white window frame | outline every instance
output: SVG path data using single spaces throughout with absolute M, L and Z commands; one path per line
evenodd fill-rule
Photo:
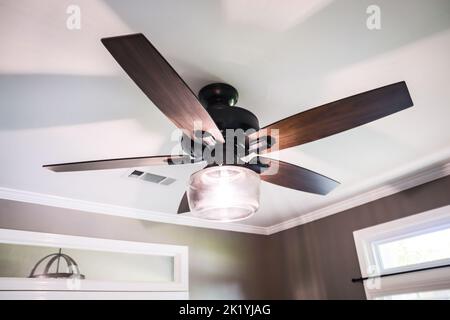
M 68 280 L 52 279 L 13 278 L 0 277 L 0 299 L 188 299 L 189 295 L 188 276 L 188 246 L 183 246 L 137 242 L 63 235 L 7 229 L 0 229 L 0 243 L 40 246 L 114 252 L 149 255 L 172 257 L 174 262 L 172 282 L 141 282 L 80 280 L 75 287 L 66 281 Z
M 383 271 L 376 249 L 377 244 L 398 239 L 404 238 L 406 234 L 410 235 L 419 229 L 433 229 L 437 230 L 450 223 L 450 205 L 399 219 L 363 229 L 353 232 L 355 244 L 359 262 L 362 277 L 373 277 L 377 275 L 436 266 L 450 263 L 450 259 L 429 262 L 398 268 L 389 268 Z M 387 277 L 379 277 L 364 281 L 364 286 L 367 299 L 374 299 L 395 294 L 450 289 L 450 268 L 440 268 L 431 270 L 409 273 Z

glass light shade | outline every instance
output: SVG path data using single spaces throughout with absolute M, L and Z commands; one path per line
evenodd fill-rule
M 249 217 L 259 209 L 260 182 L 260 178 L 258 174 L 251 170 L 243 167 L 223 165 L 224 166 L 215 166 L 201 170 L 191 175 L 187 193 L 189 206 L 191 210 L 192 215 L 203 219 L 227 222 L 245 219 Z

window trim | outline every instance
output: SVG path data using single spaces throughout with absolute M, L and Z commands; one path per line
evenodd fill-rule
M 428 262 L 397 268 L 389 268 L 381 271 L 379 257 L 376 256 L 375 245 L 385 239 L 391 241 L 397 236 L 399 237 L 405 233 L 410 234 L 419 229 L 424 229 L 436 227 L 442 224 L 448 224 L 450 220 L 450 205 L 421 213 L 380 224 L 359 230 L 353 232 L 354 239 L 361 273 L 362 277 L 372 277 L 378 274 L 396 272 L 403 270 L 409 270 L 419 268 L 426 266 L 433 266 L 448 263 L 447 259 L 443 260 Z M 429 291 L 450 288 L 450 268 L 442 268 L 444 269 L 423 271 L 389 277 L 376 278 L 372 281 L 378 281 L 378 287 L 373 287 L 368 285 L 369 280 L 364 282 L 364 286 L 367 299 L 373 299 L 390 294 L 414 292 L 414 290 L 419 291 Z
M 167 282 L 139 282 L 82 280 L 79 286 L 73 289 L 65 280 L 53 279 L 40 279 L 0 277 L 0 296 L 11 296 L 11 292 L 22 292 L 15 296 L 19 298 L 24 294 L 29 297 L 28 293 L 24 293 L 38 290 L 43 291 L 64 291 L 69 296 L 77 298 L 76 292 L 103 292 L 103 297 L 109 293 L 116 292 L 126 292 L 137 297 L 153 297 L 157 296 L 184 299 L 188 298 L 188 247 L 184 246 L 161 244 L 104 239 L 36 232 L 7 229 L 0 229 L 0 243 L 42 246 L 58 248 L 66 248 L 138 254 L 164 256 L 173 257 L 174 264 L 173 271 L 173 281 Z M 143 293 L 136 296 L 135 292 Z

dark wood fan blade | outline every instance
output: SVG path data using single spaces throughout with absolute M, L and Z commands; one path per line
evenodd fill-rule
M 269 165 L 269 167 L 278 166 L 278 171 L 274 174 L 264 174 L 264 170 L 260 176 L 262 180 L 285 187 L 297 190 L 316 194 L 325 195 L 339 185 L 339 182 L 327 177 L 307 169 L 286 162 L 262 157 L 258 157 L 261 162 Z
M 194 122 L 201 125 L 200 130 L 208 132 L 218 141 L 223 143 L 224 141 L 222 134 L 208 113 L 188 86 L 171 66 L 143 34 L 133 34 L 121 36 L 100 39 L 114 58 L 131 78 L 156 106 L 179 128 L 183 130 L 193 138 Z
M 187 192 L 185 192 L 179 205 L 178 209 L 177 214 L 180 214 L 190 212 L 190 210 L 187 197 Z
M 127 168 L 163 165 L 169 165 L 189 163 L 192 162 L 189 156 L 184 155 L 174 156 L 164 155 L 162 156 L 149 156 L 143 157 L 123 158 L 100 160 L 67 163 L 43 165 L 43 167 L 55 172 L 68 172 L 77 171 L 100 170 L 110 169 Z
M 266 135 L 273 129 L 279 129 L 278 141 L 270 148 L 260 153 L 263 153 L 288 148 L 313 141 L 344 131 L 357 127 L 413 106 L 412 100 L 405 82 L 399 82 L 349 97 L 314 108 L 297 114 L 274 123 L 249 136 L 250 140 L 254 140 L 261 136 Z

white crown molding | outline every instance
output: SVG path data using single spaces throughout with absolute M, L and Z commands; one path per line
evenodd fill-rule
M 410 175 L 385 184 L 379 187 L 325 207 L 318 209 L 294 218 L 266 228 L 267 235 L 269 235 L 320 219 L 355 207 L 411 188 L 446 176 L 450 174 L 450 162 L 447 163 L 433 166 L 416 174 Z
M 260 234 L 267 235 L 266 227 L 261 227 L 235 223 L 229 223 L 211 222 L 183 215 L 161 213 L 153 211 L 132 208 L 69 198 L 21 190 L 0 187 L 0 199 L 4 199 L 23 202 L 63 208 L 80 211 L 104 214 L 112 215 L 149 221 L 197 227 L 249 233 Z
M 378 199 L 388 196 L 413 187 L 450 175 L 450 162 L 442 163 L 442 162 L 417 173 L 386 183 L 381 186 L 333 204 L 310 212 L 294 218 L 268 227 L 254 226 L 236 223 L 215 223 L 202 220 L 187 216 L 173 215 L 151 211 L 87 201 L 56 196 L 14 189 L 0 187 L 0 199 L 4 199 L 24 202 L 96 213 L 105 214 L 157 222 L 230 231 L 249 233 L 264 235 L 269 235 L 329 216 Z

